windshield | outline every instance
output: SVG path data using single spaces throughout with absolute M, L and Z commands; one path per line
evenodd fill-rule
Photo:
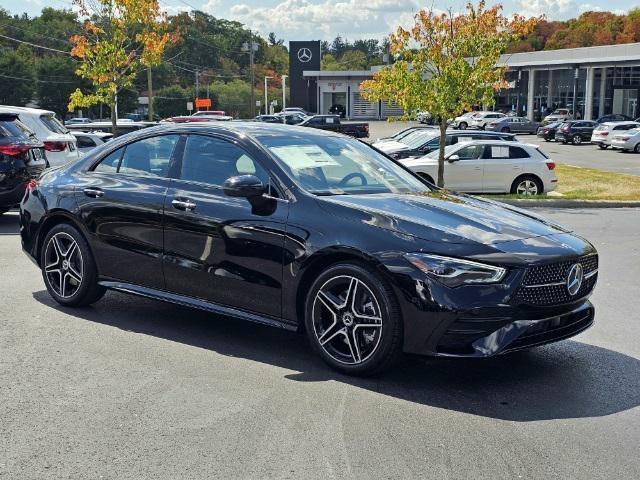
M 50 131 L 54 133 L 65 134 L 69 133 L 69 130 L 52 114 L 40 115 L 40 119 L 45 126 Z
M 401 143 L 405 144 L 411 149 L 415 149 L 420 147 L 430 140 L 439 136 L 439 134 L 432 132 L 418 131 L 402 139 Z
M 450 145 L 446 146 L 444 150 L 444 154 L 445 158 L 450 154 L 457 148 L 460 147 L 460 144 L 453 144 L 455 145 Z M 439 149 L 436 149 L 428 154 L 426 157 L 427 158 L 439 159 Z
M 414 193 L 429 190 L 420 180 L 386 157 L 359 141 L 347 138 L 300 135 L 295 134 L 284 137 L 261 135 L 257 136 L 258 140 L 277 158 L 282 166 L 295 180 L 303 188 L 309 192 L 318 195 L 335 195 L 389 193 Z

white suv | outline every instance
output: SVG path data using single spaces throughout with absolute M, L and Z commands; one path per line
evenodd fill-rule
M 538 146 L 516 142 L 481 140 L 470 141 L 445 147 L 444 187 L 450 190 L 473 193 L 508 193 L 530 195 L 536 195 L 554 190 L 557 185 L 557 178 L 554 171 L 556 165 Z M 433 184 L 437 178 L 439 151 L 435 151 L 423 157 L 406 159 L 399 162 Z
M 608 122 L 598 125 L 593 131 L 591 139 L 591 143 L 598 145 L 601 149 L 605 149 L 610 146 L 612 146 L 612 137 L 616 134 L 625 132 L 625 131 L 640 127 L 640 123 L 633 121 L 622 121 L 618 122 Z
M 507 115 L 497 112 L 479 112 L 472 117 L 469 125 L 470 127 L 484 129 L 488 123 L 490 123 L 498 119 L 505 117 Z
M 76 160 L 80 157 L 75 138 L 63 124 L 55 117 L 55 113 L 51 111 L 24 107 L 3 106 L 0 106 L 0 112 L 14 112 L 19 114 L 20 121 L 29 127 L 35 134 L 38 139 L 44 143 L 44 147 L 47 159 L 51 167 L 62 165 L 70 161 Z

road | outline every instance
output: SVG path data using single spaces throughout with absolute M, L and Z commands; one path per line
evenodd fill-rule
M 350 378 L 328 370 L 299 335 L 113 292 L 91 308 L 73 309 L 59 308 L 46 293 L 38 269 L 20 251 L 16 213 L 0 216 L 0 479 L 331 479 L 464 478 L 487 479 L 633 479 L 640 473 L 640 326 L 636 301 L 640 271 L 640 223 L 636 209 L 539 211 L 593 241 L 601 253 L 600 281 L 593 299 L 597 309 L 597 325 L 572 340 L 498 358 L 472 361 L 407 358 L 392 372 L 372 379 Z
M 596 146 L 589 143 L 585 143 L 579 146 L 561 144 L 554 142 L 546 142 L 534 135 L 519 135 L 519 140 L 526 143 L 532 143 L 539 146 L 557 162 L 581 167 L 592 168 L 634 175 L 640 175 L 640 154 L 627 153 L 610 149 L 602 150 Z M 402 129 L 417 123 L 415 122 L 397 122 L 371 121 L 370 126 L 370 140 L 374 141 L 378 138 L 389 136 Z

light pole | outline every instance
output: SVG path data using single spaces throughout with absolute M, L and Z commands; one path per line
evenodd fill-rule
M 282 75 L 282 109 L 283 111 L 286 106 L 286 78 L 289 76 L 287 75 Z
M 264 79 L 264 99 L 265 115 L 269 114 L 268 113 L 268 111 L 267 100 L 268 100 L 267 95 L 267 80 L 272 78 L 274 77 L 269 76 L 265 76 Z

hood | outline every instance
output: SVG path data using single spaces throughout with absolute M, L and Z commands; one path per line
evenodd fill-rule
M 430 242 L 457 244 L 468 244 L 473 243 L 491 246 L 537 237 L 566 233 L 570 231 L 529 212 L 495 202 L 464 195 L 455 195 L 445 191 L 434 191 L 420 194 L 393 194 L 345 195 L 321 197 L 321 205 L 332 213 L 397 233 L 417 237 Z
M 382 151 L 386 153 L 393 153 L 411 149 L 405 144 L 397 141 L 391 140 L 390 141 L 378 142 L 374 143 L 373 146 Z

